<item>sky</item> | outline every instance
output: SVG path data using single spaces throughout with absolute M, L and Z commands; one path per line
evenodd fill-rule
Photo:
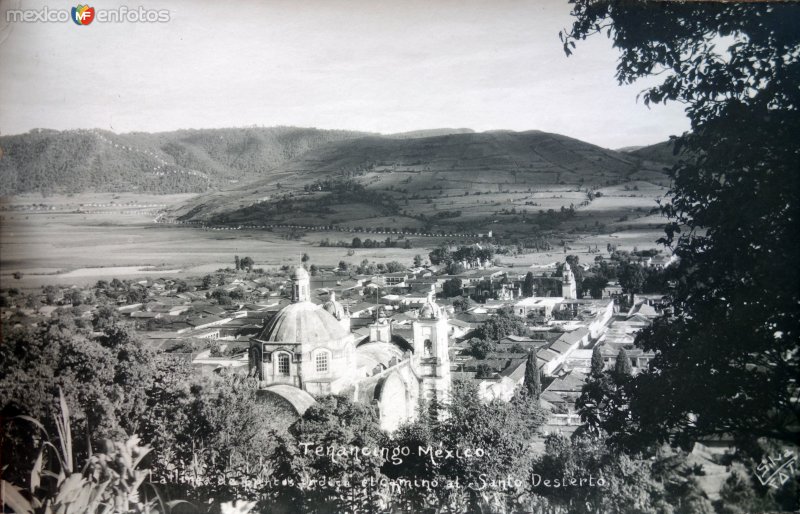
M 243 1 L 168 0 L 108 1 L 87 4 L 96 9 L 168 9 L 169 21 L 161 23 L 101 23 L 99 18 L 84 27 L 71 22 L 8 22 L 8 9 L 69 9 L 75 5 L 56 0 L 0 0 L 0 135 L 22 133 L 34 128 L 66 129 L 99 128 L 116 132 L 161 131 L 189 128 L 286 125 L 387 133 L 446 127 L 482 130 L 538 130 L 559 133 L 610 148 L 652 144 L 689 129 L 681 105 L 645 106 L 636 96 L 647 84 L 619 86 L 613 76 L 618 53 L 603 35 L 578 44 L 575 54 L 566 58 L 557 33 L 571 24 L 567 0 L 279 0 Z

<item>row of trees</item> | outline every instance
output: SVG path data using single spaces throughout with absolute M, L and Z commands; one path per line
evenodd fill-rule
M 362 275 L 370 275 L 386 273 L 392 273 L 404 271 L 408 268 L 397 261 L 391 261 L 384 263 L 378 263 L 372 262 L 367 259 L 363 259 L 358 265 L 354 266 L 344 261 L 340 261 L 339 265 L 339 269 L 345 271 L 353 271 L 357 274 Z
M 396 248 L 401 246 L 400 241 L 391 239 L 388 236 L 385 241 L 374 240 L 367 238 L 362 241 L 359 237 L 354 237 L 350 245 L 351 248 Z M 408 238 L 401 244 L 404 249 L 412 249 L 412 243 Z
M 447 246 L 441 246 L 436 248 L 429 253 L 429 259 L 432 265 L 438 265 L 442 264 L 447 265 L 453 262 L 467 261 L 468 262 L 475 262 L 492 261 L 496 250 L 491 246 L 483 247 L 476 245 L 470 245 L 468 246 L 459 246 L 456 250 L 452 250 Z

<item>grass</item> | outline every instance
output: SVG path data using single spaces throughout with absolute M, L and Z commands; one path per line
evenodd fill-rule
M 158 225 L 152 222 L 152 216 L 144 214 L 120 214 L 121 208 L 95 214 L 73 214 L 66 210 L 37 212 L 2 212 L 0 223 L 0 287 L 36 288 L 48 284 L 86 284 L 113 277 L 128 278 L 163 275 L 184 277 L 202 275 L 228 266 L 233 267 L 234 255 L 251 256 L 256 262 L 256 267 L 278 267 L 285 264 L 299 264 L 302 253 L 310 253 L 313 263 L 320 265 L 336 265 L 341 259 L 355 264 L 366 258 L 378 262 L 394 260 L 410 264 L 417 253 L 428 253 L 422 249 L 358 249 L 353 256 L 347 256 L 347 248 L 322 248 L 314 245 L 325 236 L 333 240 L 351 240 L 354 234 L 310 234 L 307 240 L 295 241 L 283 239 L 280 234 L 263 231 L 214 232 L 187 227 Z M 108 196 L 81 195 L 80 203 L 97 203 Z M 18 280 L 11 277 L 15 271 L 23 272 L 23 278 Z M 19 200 L 15 196 L 14 203 L 34 203 L 28 199 Z M 36 203 L 49 201 L 38 196 Z
M 349 241 L 354 237 L 384 240 L 387 235 L 343 232 L 309 232 L 300 240 L 286 240 L 281 233 L 258 230 L 210 231 L 190 227 L 154 224 L 152 209 L 134 209 L 125 204 L 145 205 L 170 204 L 184 200 L 188 195 L 165 196 L 106 193 L 47 197 L 29 195 L 3 199 L 4 207 L 46 203 L 46 211 L 0 211 L 0 287 L 36 288 L 48 284 L 89 284 L 99 279 L 168 276 L 183 277 L 198 276 L 233 265 L 233 255 L 253 257 L 257 267 L 271 268 L 298 264 L 303 252 L 309 253 L 312 264 L 335 267 L 341 260 L 355 265 L 365 259 L 378 262 L 397 261 L 410 265 L 416 253 L 426 257 L 429 250 L 444 241 L 439 238 L 410 237 L 414 248 L 356 249 L 351 257 L 343 247 L 318 247 L 320 240 Z M 566 237 L 570 253 L 579 255 L 582 262 L 591 262 L 596 254 L 589 253 L 587 248 L 596 246 L 604 252 L 607 242 L 627 250 L 655 247 L 654 241 L 661 236 L 662 217 L 645 215 L 655 205 L 654 198 L 665 193 L 665 189 L 652 184 L 638 182 L 628 184 L 629 191 L 622 185 L 603 189 L 603 196 L 578 209 L 575 218 L 564 224 L 566 229 L 575 228 L 578 232 Z M 526 209 L 530 212 L 576 203 L 586 195 L 566 187 L 554 186 L 537 190 L 450 197 L 436 200 L 438 210 L 464 210 L 464 216 L 453 220 L 455 230 L 459 223 L 472 229 L 478 221 L 498 219 L 499 223 L 488 227 L 524 235 L 530 235 L 530 225 L 521 222 L 509 223 L 510 216 L 494 214 L 501 209 Z M 378 216 L 358 218 L 359 205 L 337 207 L 353 216 L 351 226 L 378 227 L 421 226 L 418 220 L 401 216 Z M 501 258 L 507 265 L 525 267 L 564 259 L 563 249 L 557 247 L 551 252 Z M 411 212 L 435 212 L 429 203 L 415 200 L 407 210 Z M 92 213 L 74 213 L 79 204 L 104 204 L 108 206 L 91 208 Z M 467 211 L 466 207 L 475 201 L 489 202 Z M 287 213 L 287 218 L 302 224 L 297 213 Z M 607 226 L 602 232 L 595 229 L 594 222 Z M 323 224 L 317 217 L 306 221 L 310 224 Z M 525 206 L 524 201 L 536 201 L 539 206 Z M 12 273 L 23 272 L 22 279 L 13 279 Z M 623 216 L 629 216 L 627 221 L 617 221 Z

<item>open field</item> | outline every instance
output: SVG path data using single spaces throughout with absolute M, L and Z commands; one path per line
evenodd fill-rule
M 597 197 L 576 186 L 544 185 L 469 193 L 455 191 L 451 188 L 419 191 L 412 195 L 400 194 L 397 190 L 385 189 L 365 191 L 364 195 L 382 195 L 395 201 L 397 205 L 388 212 L 377 202 L 361 201 L 358 196 L 347 203 L 326 203 L 328 193 L 294 192 L 287 204 L 280 208 L 258 202 L 247 203 L 248 193 L 241 194 L 237 208 L 220 218 L 204 221 L 211 224 L 232 227 L 264 224 L 312 226 L 334 225 L 359 229 L 414 229 L 422 231 L 443 231 L 449 233 L 483 233 L 490 231 L 512 237 L 530 237 L 533 233 L 555 229 L 571 232 L 593 233 L 625 229 L 637 219 L 648 215 L 658 206 L 657 201 L 665 197 L 668 188 L 655 183 L 637 180 L 596 189 Z M 205 208 L 230 202 L 232 191 L 220 192 L 218 197 L 203 197 Z M 560 214 L 563 209 L 574 209 L 574 216 L 567 218 Z
M 322 236 L 314 233 L 307 241 L 285 240 L 281 235 L 263 231 L 208 231 L 187 227 L 154 224 L 151 214 L 121 214 L 122 209 L 102 208 L 96 213 L 74 213 L 60 207 L 66 205 L 65 198 L 44 198 L 38 197 L 6 199 L 5 206 L 45 203 L 48 208 L 40 211 L 4 211 L 0 215 L 0 287 L 38 287 L 45 284 L 80 284 L 113 277 L 126 278 L 163 275 L 176 276 L 195 276 L 233 265 L 233 255 L 251 256 L 259 267 L 272 267 L 298 263 L 303 252 L 310 253 L 313 263 L 333 266 L 341 260 L 356 263 L 366 258 L 380 262 L 395 260 L 410 264 L 415 254 L 426 252 L 422 249 L 358 249 L 348 258 L 346 248 L 322 248 L 314 245 Z M 111 195 L 78 195 L 69 199 L 74 203 L 101 204 Z M 11 277 L 14 272 L 24 273 L 20 280 Z M 353 234 L 341 234 L 341 240 L 349 240 Z M 177 200 L 169 197 L 157 197 L 163 202 Z M 137 197 L 143 204 L 152 198 Z M 335 240 L 340 238 L 333 234 L 324 234 Z M 49 210 L 49 205 L 59 206 L 57 210 Z
M 155 276 L 198 276 L 232 265 L 234 255 L 253 257 L 257 267 L 269 268 L 298 263 L 303 252 L 309 253 L 312 263 L 331 267 L 342 260 L 355 264 L 365 259 L 378 262 L 397 261 L 409 265 L 417 253 L 426 258 L 429 250 L 445 240 L 439 238 L 410 236 L 413 248 L 354 249 L 354 255 L 348 256 L 348 249 L 340 247 L 320 247 L 319 242 L 328 238 L 331 242 L 348 241 L 355 237 L 385 240 L 380 234 L 337 232 L 309 232 L 300 240 L 287 240 L 281 233 L 258 230 L 205 230 L 188 226 L 156 224 L 153 220 L 156 205 L 169 205 L 186 199 L 188 195 L 153 196 L 129 194 L 86 194 L 43 198 L 37 194 L 4 199 L 0 216 L 0 287 L 36 288 L 46 284 L 85 284 L 101 279 Z M 664 220 L 657 215 L 646 216 L 641 211 L 654 205 L 651 191 L 628 192 L 609 188 L 605 195 L 578 211 L 574 223 L 585 225 L 599 215 L 606 221 L 624 211 L 630 213 L 630 220 L 608 223 L 609 233 L 592 234 L 579 232 L 565 238 L 569 253 L 578 255 L 582 262 L 591 262 L 597 254 L 588 251 L 596 246 L 604 256 L 606 244 L 611 243 L 625 249 L 654 247 Z M 502 264 L 521 269 L 564 259 L 564 253 L 560 246 L 549 252 L 533 252 L 513 257 L 499 256 Z M 569 191 L 533 192 L 536 201 L 572 202 Z M 372 218 L 373 226 L 402 226 L 399 218 Z M 12 278 L 15 271 L 24 274 L 21 279 Z M 524 224 L 518 230 L 524 234 Z

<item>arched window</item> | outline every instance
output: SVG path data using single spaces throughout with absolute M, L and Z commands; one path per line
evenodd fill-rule
M 324 351 L 321 351 L 316 354 L 315 359 L 316 372 L 320 373 L 324 373 L 329 371 L 329 365 L 330 357 L 328 352 Z
M 290 373 L 290 360 L 289 355 L 284 353 L 280 353 L 277 358 L 277 370 L 279 375 L 288 376 Z

